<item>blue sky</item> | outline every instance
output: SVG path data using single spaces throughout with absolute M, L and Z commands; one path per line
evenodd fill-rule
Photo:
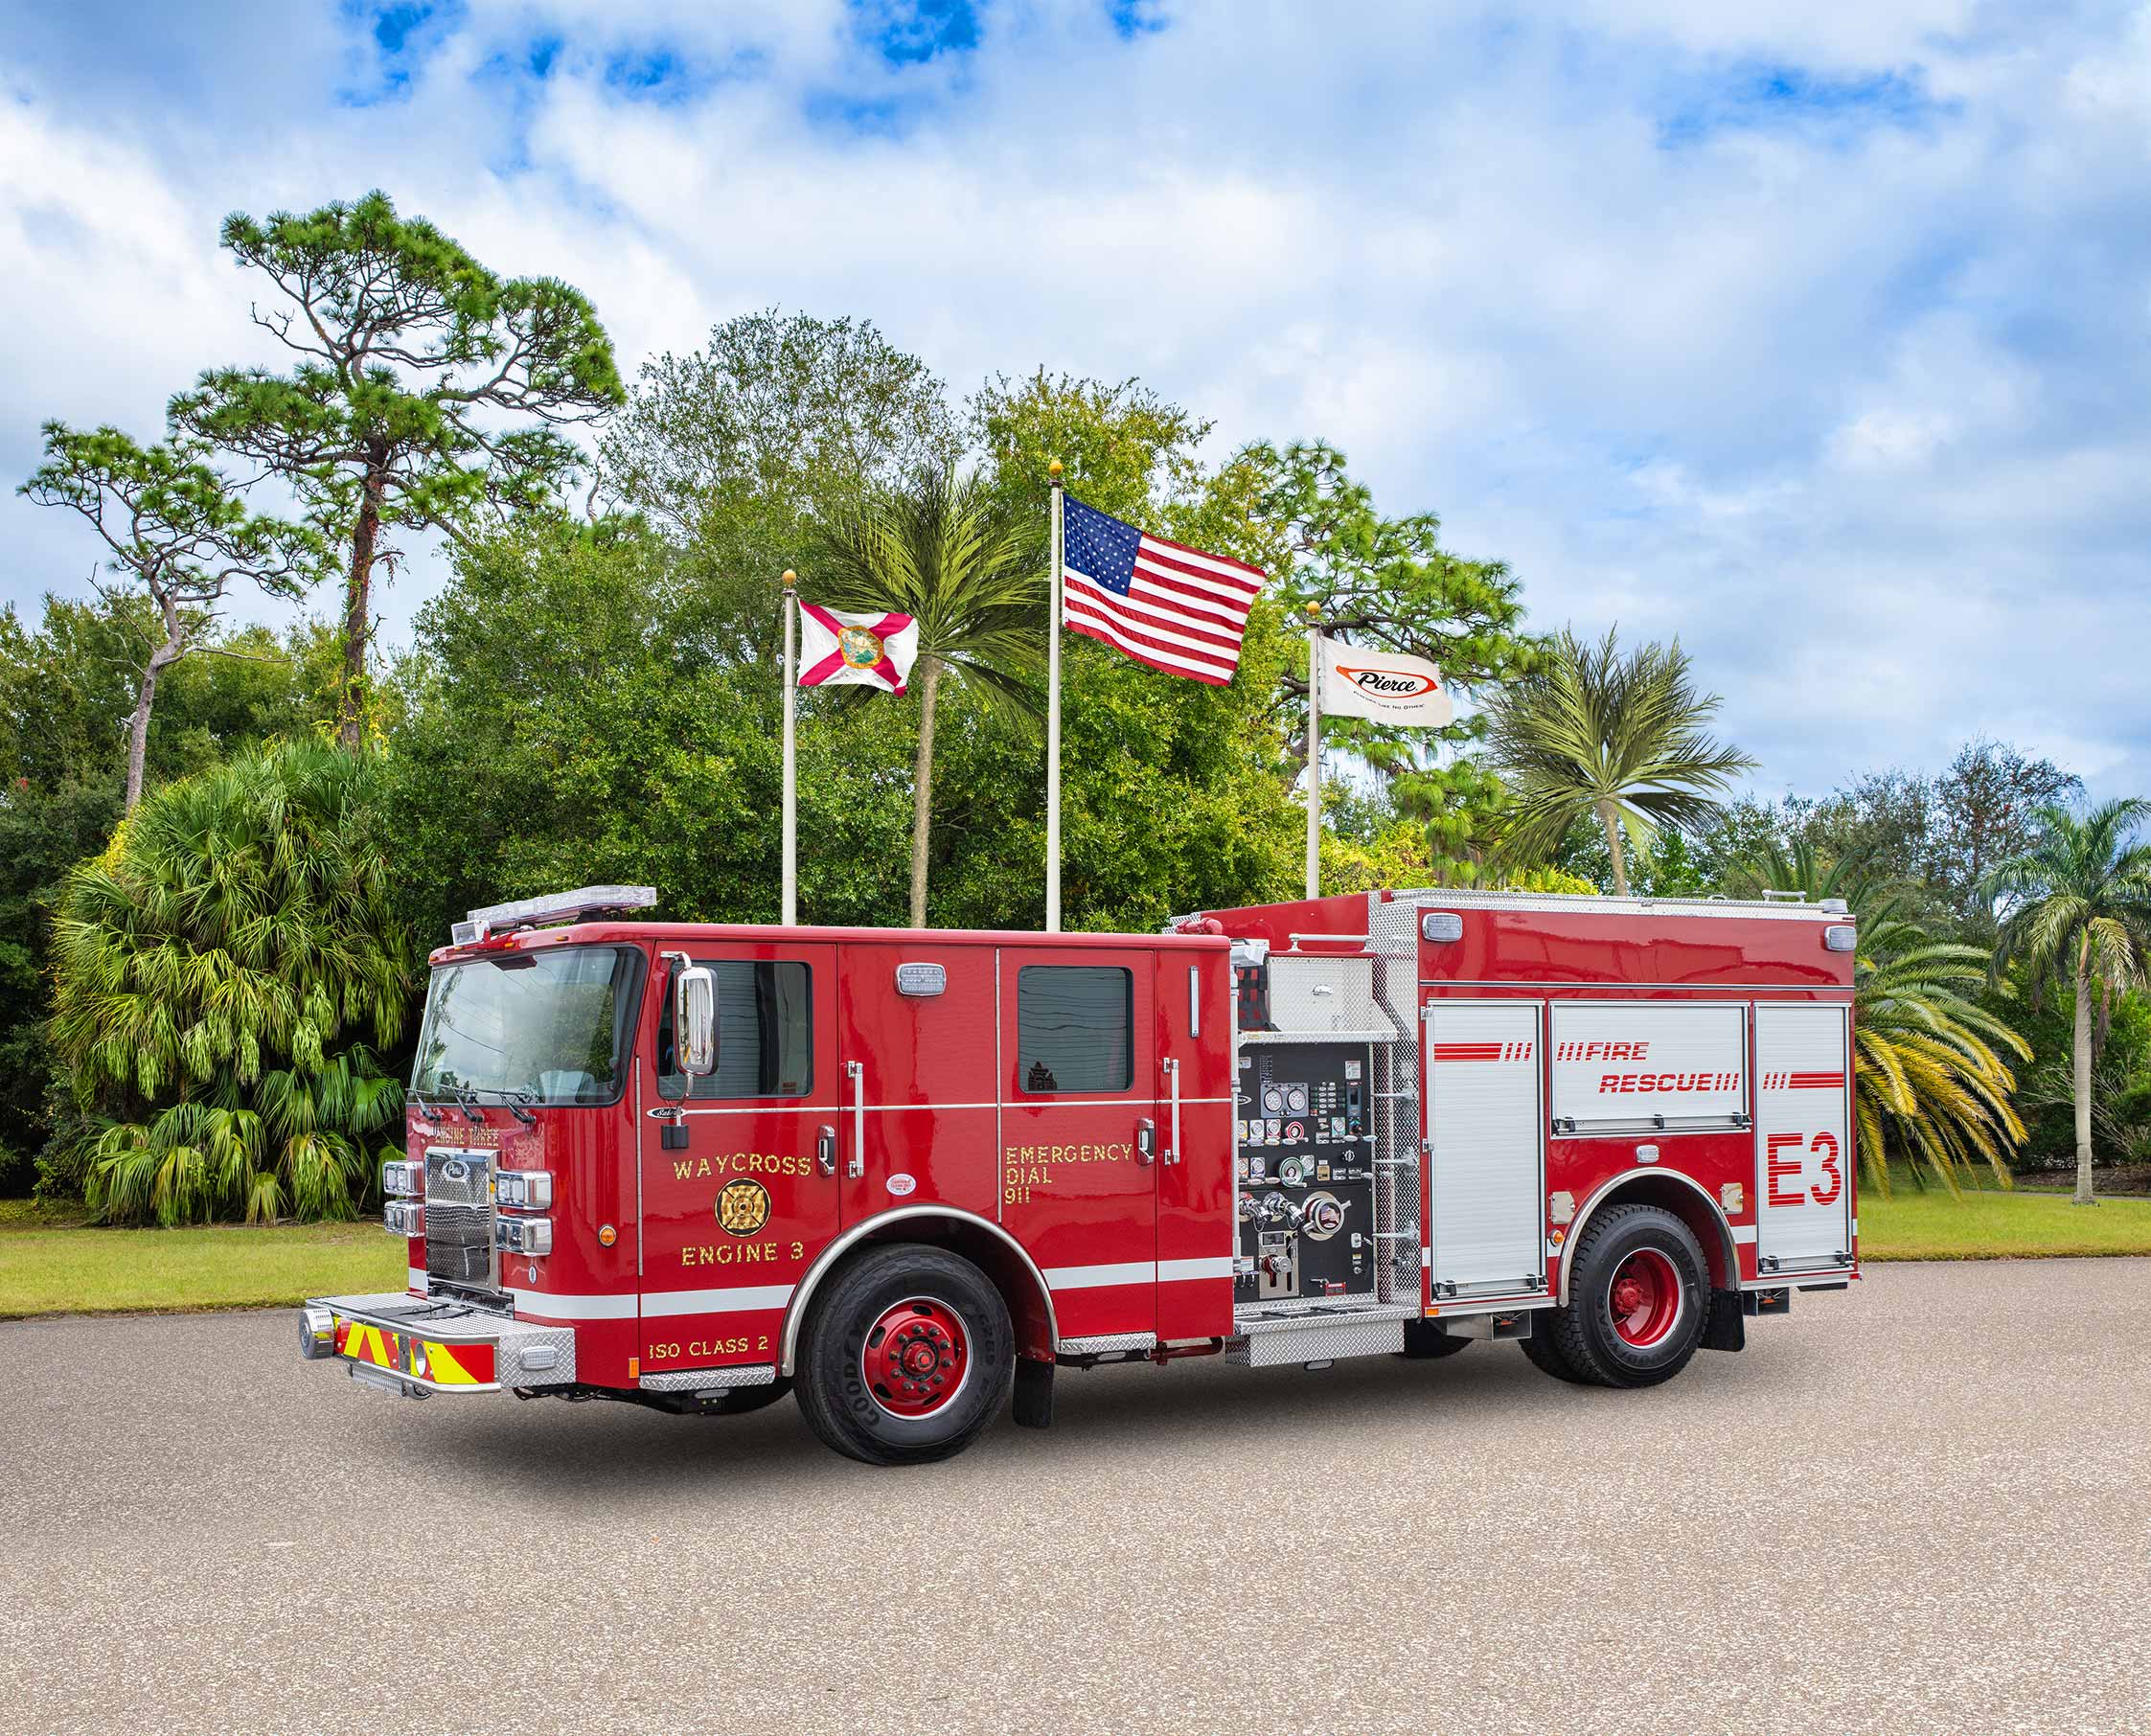
M 765 6 L 580 0 L 32 7 L 0 11 L 0 252 L 11 306 L 0 328 L 0 474 L 26 474 L 46 416 L 157 431 L 165 399 L 205 363 L 265 357 L 245 321 L 248 286 L 214 245 L 218 218 L 385 188 L 504 270 L 560 274 L 592 293 L 628 363 L 696 346 L 712 322 L 766 306 L 868 316 L 963 392 L 990 373 L 1049 369 L 1144 380 L 1216 421 L 1218 445 L 1322 436 L 1344 448 L 1388 511 L 1436 510 L 1454 548 L 1513 562 L 1538 625 L 1681 636 L 1725 698 L 1728 731 L 1763 760 L 1762 789 L 1818 791 L 1864 768 L 1934 765 L 1979 732 L 2055 756 L 2106 794 L 2151 784 L 2151 8 L 1930 1 L 1835 8 L 1790 0 L 1589 0 L 1543 8 L 1165 0 L 798 0 Z M 72 525 L 6 496 L 0 602 L 82 589 L 92 552 Z M 384 599 L 392 637 L 442 576 L 419 550 Z

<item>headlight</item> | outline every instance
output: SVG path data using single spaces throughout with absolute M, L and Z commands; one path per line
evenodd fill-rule
M 550 1255 L 553 1245 L 553 1226 L 547 1218 L 503 1218 L 496 1221 L 495 1235 L 497 1246 L 507 1251 L 527 1256 Z
M 546 1210 L 553 1204 L 553 1178 L 549 1171 L 500 1171 L 495 1176 L 495 1199 L 500 1208 L 519 1210 Z
M 421 1162 L 400 1160 L 385 1162 L 382 1166 L 382 1188 L 385 1195 L 416 1198 L 423 1194 L 424 1165 Z
M 383 1211 L 383 1226 L 389 1233 L 406 1237 L 423 1237 L 424 1233 L 424 1208 L 423 1202 L 405 1199 L 392 1199 L 385 1203 Z

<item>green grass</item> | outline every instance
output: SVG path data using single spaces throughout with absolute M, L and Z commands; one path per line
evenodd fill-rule
M 1864 1261 L 1940 1260 L 2151 1254 L 2151 1198 L 2113 1198 L 2092 1207 L 2072 1206 L 2067 1195 L 1969 1188 L 1956 1199 L 1933 1184 L 1922 1194 L 1904 1176 L 1893 1176 L 1891 1197 L 1885 1199 L 1872 1187 L 1863 1189 L 1859 1201 L 1860 1255 Z
M 61 1313 L 168 1312 L 292 1305 L 313 1294 L 400 1291 L 404 1286 L 405 1245 L 372 1222 L 255 1228 L 225 1226 L 159 1230 L 104 1229 L 83 1226 L 79 1218 L 16 1201 L 0 1202 L 0 1319 Z

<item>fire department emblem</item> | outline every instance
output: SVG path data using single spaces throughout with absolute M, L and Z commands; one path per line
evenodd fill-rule
M 883 656 L 883 642 L 880 635 L 864 627 L 844 626 L 837 634 L 838 651 L 845 664 L 853 668 L 870 668 L 881 662 Z
M 769 1217 L 770 1198 L 767 1189 L 758 1180 L 739 1179 L 726 1183 L 717 1196 L 716 1214 L 721 1227 L 729 1234 L 740 1237 L 751 1236 L 764 1226 Z

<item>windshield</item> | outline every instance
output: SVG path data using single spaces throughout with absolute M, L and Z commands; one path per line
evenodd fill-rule
M 639 954 L 629 948 L 561 948 L 528 953 L 509 953 L 437 968 L 431 977 L 412 1087 L 421 1097 L 452 1098 L 468 1093 L 493 1100 L 560 1105 L 607 1103 L 617 1099 L 624 1076 L 629 1029 L 639 975 Z

